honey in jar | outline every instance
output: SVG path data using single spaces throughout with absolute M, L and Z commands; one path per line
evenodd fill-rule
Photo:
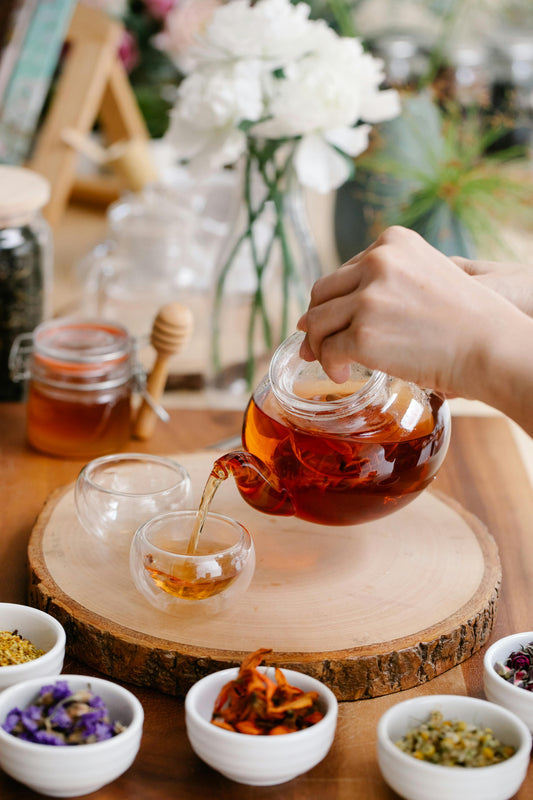
M 20 337 L 15 342 L 11 356 L 11 367 L 17 379 L 29 378 L 27 401 L 27 437 L 30 445 L 41 452 L 64 457 L 90 459 L 120 450 L 130 437 L 130 404 L 134 369 L 132 340 L 125 328 L 117 324 L 101 321 L 58 319 L 38 325 L 32 335 Z M 22 369 L 25 356 L 30 354 L 28 368 Z

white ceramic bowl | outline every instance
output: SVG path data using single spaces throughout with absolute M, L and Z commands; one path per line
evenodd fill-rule
M 533 641 L 533 632 L 524 632 L 507 636 L 493 643 L 486 651 L 484 657 L 484 686 L 485 694 L 488 700 L 505 707 L 517 715 L 528 727 L 533 734 L 533 692 L 517 687 L 497 674 L 494 668 L 496 662 L 504 663 L 511 653 L 520 650 L 521 645 L 525 646 Z
M 216 698 L 224 685 L 238 675 L 238 668 L 231 668 L 208 675 L 192 686 L 185 699 L 186 726 L 189 740 L 194 751 L 204 762 L 230 779 L 243 784 L 262 786 L 274 785 L 286 782 L 306 772 L 323 760 L 330 748 L 333 741 L 336 727 L 338 704 L 333 692 L 319 681 L 302 673 L 286 669 L 282 670 L 289 683 L 306 691 L 319 691 L 321 709 L 324 714 L 323 720 L 301 731 L 273 736 L 256 736 L 229 731 L 214 725 L 210 722 Z M 274 679 L 274 670 L 270 667 L 259 667 L 262 671 Z
M 75 797 L 95 791 L 116 779 L 130 767 L 134 760 L 140 745 L 144 715 L 142 705 L 132 693 L 122 687 L 107 680 L 86 676 L 61 674 L 39 678 L 17 684 L 7 689 L 0 697 L 0 727 L 5 723 L 8 712 L 14 708 L 24 708 L 33 702 L 42 686 L 54 683 L 58 680 L 66 680 L 72 690 L 86 688 L 89 683 L 93 692 L 101 697 L 107 705 L 112 721 L 119 721 L 128 726 L 126 730 L 105 741 L 75 746 L 55 746 L 24 741 L 0 728 L 0 767 L 13 778 L 36 792 L 55 797 Z
M 47 613 L 28 606 L 8 603 L 0 603 L 0 630 L 11 632 L 17 631 L 23 638 L 28 640 L 38 648 L 45 651 L 43 655 L 33 660 L 20 664 L 8 665 L 0 667 L 0 692 L 17 682 L 41 676 L 60 673 L 63 665 L 65 650 L 65 631 L 59 622 Z
M 390 708 L 379 720 L 377 732 L 378 763 L 386 783 L 405 800 L 457 800 L 464 798 L 491 800 L 507 800 L 515 794 L 524 780 L 529 765 L 531 746 L 531 735 L 522 721 L 506 709 L 483 700 L 464 696 L 448 695 L 428 695 L 400 702 Z M 500 741 L 515 748 L 515 754 L 505 761 L 490 766 L 473 768 L 443 766 L 419 760 L 399 749 L 395 743 L 411 729 L 427 719 L 433 710 L 440 710 L 446 718 L 459 720 L 485 727 L 490 727 Z

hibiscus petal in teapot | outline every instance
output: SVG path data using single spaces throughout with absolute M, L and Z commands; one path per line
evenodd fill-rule
M 380 518 L 405 506 L 432 482 L 445 457 L 450 437 L 450 413 L 443 395 L 353 363 L 349 380 L 336 385 L 324 372 L 318 362 L 306 363 L 298 355 L 303 333 L 295 333 L 281 344 L 273 356 L 268 374 L 258 386 L 248 404 L 243 425 L 243 450 L 229 453 L 217 460 L 214 468 L 220 479 L 232 474 L 245 501 L 260 511 L 272 514 L 292 515 L 311 522 L 330 525 L 351 525 Z

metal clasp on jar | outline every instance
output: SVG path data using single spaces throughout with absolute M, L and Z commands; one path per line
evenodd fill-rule
M 11 347 L 8 359 L 8 367 L 11 379 L 15 382 L 19 382 L 27 380 L 32 376 L 28 365 L 29 359 L 33 351 L 33 333 L 23 333 L 16 336 Z
M 24 333 L 18 335 L 13 342 L 8 359 L 8 366 L 11 378 L 15 382 L 28 381 L 32 376 L 29 361 L 34 351 L 33 342 L 33 333 Z M 154 401 L 146 388 L 146 372 L 138 357 L 139 347 L 139 340 L 132 337 L 131 381 L 132 385 L 132 391 L 139 393 L 146 401 L 160 420 L 166 423 L 170 421 L 170 416 L 164 407 Z

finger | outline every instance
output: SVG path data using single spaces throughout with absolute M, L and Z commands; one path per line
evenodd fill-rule
M 349 332 L 349 328 L 336 333 L 325 339 L 322 344 L 321 359 L 321 363 L 322 367 L 328 376 L 336 383 L 342 383 L 349 379 L 351 365 L 354 361 L 350 353 L 351 338 Z
M 302 332 L 307 332 L 308 318 L 308 314 L 306 311 L 300 318 L 297 322 L 296 325 L 297 330 L 304 331 Z
M 336 297 L 308 311 L 306 317 L 306 341 L 315 358 L 321 361 L 321 354 L 322 342 L 329 336 L 349 327 L 353 319 L 354 307 L 354 295 L 353 293 L 340 297 Z
M 349 379 L 350 373 L 350 363 L 342 363 L 340 364 L 336 364 L 328 365 L 327 369 L 323 369 L 329 377 L 336 383 L 342 384 Z M 309 362 L 315 361 L 316 359 L 306 338 L 302 343 L 299 354 L 302 359 Z
M 328 301 L 336 297 L 350 293 L 357 289 L 361 281 L 362 271 L 360 267 L 364 265 L 364 262 L 369 253 L 382 244 L 379 239 L 364 250 L 357 254 L 338 268 L 338 269 L 328 275 L 321 278 L 315 283 L 312 289 L 309 309 Z
M 492 266 L 497 266 L 491 262 L 471 260 L 461 257 L 452 257 L 451 260 L 464 271 L 467 275 L 474 276 L 482 275 L 490 271 Z
M 302 342 L 299 352 L 300 358 L 305 361 L 311 362 L 316 360 L 313 352 L 306 336 Z
M 360 280 L 360 273 L 358 267 L 359 261 L 355 261 L 348 265 L 344 265 L 332 273 L 319 279 L 312 287 L 308 310 L 323 304 L 335 298 L 351 293 L 358 287 Z
M 350 363 L 338 364 L 340 365 L 329 366 L 327 369 L 323 367 L 323 368 L 326 373 L 335 383 L 339 384 L 343 384 L 349 379 L 350 375 Z

